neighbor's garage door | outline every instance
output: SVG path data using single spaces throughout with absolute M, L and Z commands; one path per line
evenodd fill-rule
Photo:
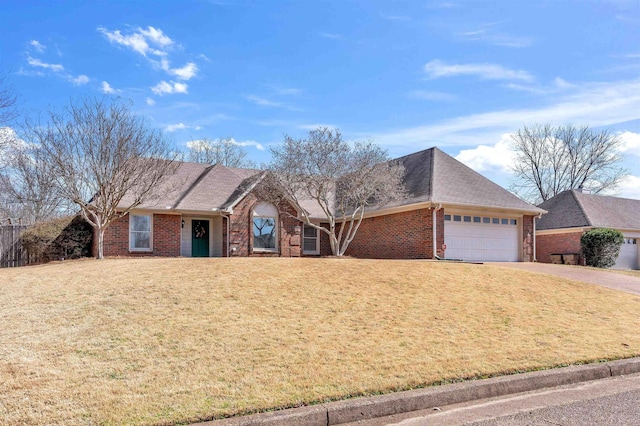
M 624 242 L 621 247 L 619 256 L 613 268 L 616 269 L 638 269 L 638 243 L 637 245 L 639 239 L 635 238 L 625 237 Z
M 518 231 L 519 219 L 513 218 L 463 215 L 445 213 L 445 223 L 444 232 L 446 249 L 445 254 L 446 259 L 460 259 L 468 261 L 519 261 L 519 254 Z

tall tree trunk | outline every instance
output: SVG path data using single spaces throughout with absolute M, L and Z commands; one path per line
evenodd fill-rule
M 97 226 L 98 244 L 98 249 L 96 259 L 103 259 L 104 257 L 104 227 L 100 226 L 98 228 Z

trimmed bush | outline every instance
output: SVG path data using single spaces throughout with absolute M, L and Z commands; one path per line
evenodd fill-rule
M 618 230 L 607 228 L 595 228 L 584 233 L 581 238 L 581 245 L 582 253 L 588 266 L 592 266 L 600 268 L 608 268 L 614 265 L 619 255 L 620 249 L 624 241 L 622 233 Z
M 25 231 L 21 236 L 21 242 L 23 246 L 29 253 L 31 257 L 35 257 L 38 262 L 46 262 L 54 260 L 71 259 L 90 256 L 91 245 L 93 234 L 92 228 L 84 219 L 79 216 L 66 216 L 37 224 Z

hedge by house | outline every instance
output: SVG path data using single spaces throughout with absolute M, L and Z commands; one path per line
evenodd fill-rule
M 584 233 L 581 237 L 581 249 L 587 265 L 602 268 L 608 268 L 614 265 L 619 255 L 620 249 L 624 241 L 623 234 L 618 230 L 607 228 L 595 228 Z
M 21 242 L 24 248 L 30 253 L 30 257 L 35 257 L 38 262 L 48 262 L 53 260 L 72 259 L 90 256 L 91 246 L 93 235 L 92 228 L 84 219 L 79 216 L 65 216 L 34 225 L 23 233 L 21 237 Z

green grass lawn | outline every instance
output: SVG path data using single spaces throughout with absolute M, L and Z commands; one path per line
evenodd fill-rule
M 211 259 L 157 258 L 88 260 L 0 270 L 0 418 L 4 424 L 174 424 L 432 385 L 438 383 L 590 361 L 640 355 L 640 297 L 535 273 L 489 265 L 345 259 Z

